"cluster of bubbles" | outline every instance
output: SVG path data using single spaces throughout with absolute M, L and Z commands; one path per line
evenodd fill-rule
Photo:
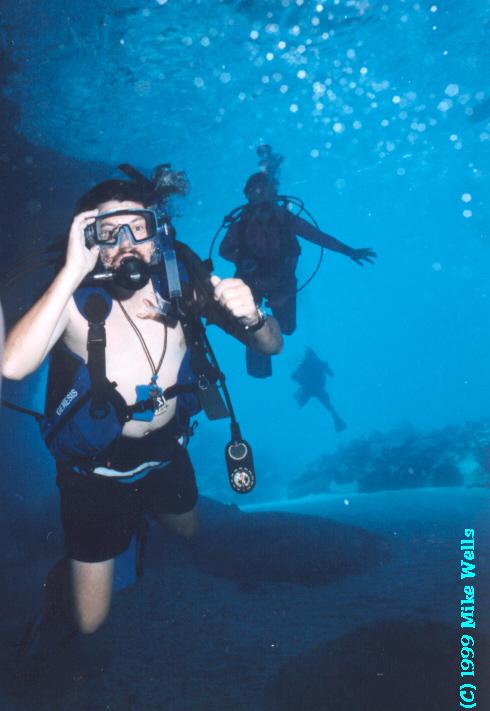
M 58 46 L 38 47 L 50 91 L 40 96 L 43 82 L 30 78 L 21 101 L 32 104 L 28 121 L 52 132 L 52 141 L 68 140 L 67 125 L 77 125 L 76 142 L 98 150 L 110 124 L 115 144 L 121 147 L 136 139 L 140 146 L 165 144 L 164 131 L 179 136 L 193 135 L 202 145 L 217 127 L 230 133 L 246 118 L 250 134 L 259 135 L 265 122 L 272 128 L 268 139 L 287 146 L 296 133 L 301 151 L 313 160 L 340 155 L 360 172 L 384 163 L 398 179 L 411 174 L 412 164 L 417 171 L 430 169 L 435 151 L 464 158 L 471 178 L 481 174 L 476 159 L 471 165 L 467 155 L 476 142 L 490 141 L 490 123 L 481 108 L 482 120 L 475 122 L 475 107 L 484 107 L 489 98 L 474 82 L 479 69 L 478 38 L 484 39 L 485 26 L 479 26 L 477 12 L 467 26 L 447 27 L 451 12 L 441 6 L 414 0 L 265 0 L 153 0 L 112 11 L 100 0 L 91 0 L 100 10 L 92 14 L 90 42 L 82 23 L 71 22 L 71 31 Z M 95 63 L 104 90 L 94 89 L 90 62 Z M 34 52 L 36 45 L 27 43 L 25 52 Z M 462 216 L 472 216 L 466 205 Z
M 429 32 L 436 33 L 439 29 L 437 18 L 439 7 L 399 1 L 380 5 L 356 0 L 318 3 L 301 0 L 283 0 L 281 8 L 297 8 L 284 17 L 280 12 L 269 12 L 268 21 L 254 23 L 246 44 L 248 59 L 255 69 L 258 79 L 248 93 L 240 92 L 239 101 L 254 101 L 258 95 L 268 92 L 274 99 L 273 113 L 281 112 L 284 122 L 314 139 L 315 143 L 309 148 L 309 156 L 314 159 L 339 150 L 348 155 L 351 166 L 360 145 L 364 156 L 368 153 L 375 164 L 391 159 L 394 174 L 405 177 L 412 161 L 418 171 L 429 165 L 431 156 L 437 151 L 464 151 L 464 133 L 469 135 L 469 148 L 474 149 L 475 125 L 470 124 L 475 106 L 486 100 L 485 92 L 475 89 L 470 57 L 466 72 L 453 62 L 452 69 L 462 79 L 458 81 L 447 81 L 451 69 L 447 59 L 453 50 L 451 34 L 446 33 L 430 44 L 430 53 L 423 59 L 427 68 L 412 72 L 399 61 L 413 61 L 412 55 L 398 51 L 411 42 L 414 55 L 421 52 Z M 487 122 L 477 137 L 480 142 L 488 141 L 490 126 Z M 469 160 L 467 167 L 471 175 L 480 175 L 481 171 Z M 465 207 L 461 215 L 466 218 L 472 217 L 473 211 Z M 408 22 L 412 25 L 411 33 L 404 42 Z M 431 82 L 426 80 L 425 72 L 434 78 Z M 460 61 L 465 62 L 464 52 Z

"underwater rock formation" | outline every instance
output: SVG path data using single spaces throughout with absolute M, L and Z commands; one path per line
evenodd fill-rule
M 29 306 L 52 278 L 52 273 L 41 256 L 46 247 L 70 225 L 74 205 L 79 196 L 91 185 L 111 174 L 115 169 L 102 163 L 83 162 L 41 145 L 34 145 L 19 132 L 20 109 L 4 92 L 9 79 L 15 73 L 16 68 L 8 49 L 0 46 L 0 185 L 0 212 L 2 216 L 2 239 L 0 247 L 0 287 L 7 325 L 16 320 Z M 19 277 L 10 282 L 10 270 L 18 261 L 24 267 L 31 267 L 23 272 L 19 266 Z
M 420 487 L 475 486 L 490 487 L 490 421 L 483 420 L 461 426 L 452 426 L 426 433 L 420 433 L 407 428 L 386 433 L 375 433 L 368 437 L 355 440 L 338 449 L 335 453 L 323 456 L 307 471 L 291 482 L 288 492 L 290 499 L 311 494 L 347 492 L 369 492 Z
M 389 545 L 382 537 L 358 527 L 319 517 L 275 512 L 243 513 L 235 506 L 225 506 L 202 496 L 200 503 L 201 521 L 200 535 L 192 542 L 192 558 L 195 566 L 208 573 L 236 581 L 246 586 L 261 582 L 288 583 L 310 586 L 326 584 L 349 575 L 359 574 L 376 565 L 381 565 L 389 558 Z

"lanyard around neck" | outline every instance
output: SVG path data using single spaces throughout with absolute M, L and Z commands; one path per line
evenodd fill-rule
M 124 315 L 136 334 L 139 340 L 152 371 L 151 383 L 156 383 L 158 376 L 166 354 L 167 346 L 167 337 L 168 331 L 166 322 L 164 322 L 164 340 L 163 349 L 158 363 L 156 366 L 142 334 L 138 327 L 120 301 L 116 299 Z

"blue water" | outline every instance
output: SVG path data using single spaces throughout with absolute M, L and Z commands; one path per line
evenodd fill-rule
M 3 95 L 16 109 L 14 130 L 25 151 L 5 168 L 15 181 L 19 160 L 25 173 L 33 165 L 43 176 L 43 156 L 50 156 L 44 183 L 30 185 L 6 210 L 22 215 L 22 230 L 10 244 L 18 253 L 38 242 L 37 225 L 44 236 L 66 228 L 72 204 L 55 200 L 57 193 L 74 200 L 92 181 L 115 175 L 118 162 L 131 162 L 149 174 L 156 163 L 170 162 L 190 175 L 191 193 L 178 204 L 177 235 L 204 257 L 223 216 L 244 202 L 242 189 L 247 177 L 258 169 L 256 146 L 265 141 L 285 157 L 280 174 L 280 193 L 300 196 L 325 231 L 352 246 L 375 248 L 379 260 L 362 268 L 342 256 L 326 252 L 319 274 L 298 297 L 298 328 L 273 363 L 274 377 L 265 381 L 246 377 L 243 347 L 213 328 L 209 331 L 231 390 L 244 436 L 254 445 L 258 482 L 254 501 L 272 499 L 280 509 L 288 484 L 319 457 L 356 438 L 409 426 L 424 432 L 488 417 L 490 329 L 490 234 L 488 229 L 490 174 L 489 0 L 451 2 L 417 0 L 295 0 L 90 0 L 68 3 L 58 0 L 2 1 L 0 43 L 14 67 L 6 73 Z M 3 416 L 4 438 L 13 490 L 19 498 L 54 495 L 49 460 L 32 424 L 15 415 Z M 290 378 L 307 345 L 314 348 L 336 373 L 328 383 L 332 401 L 349 427 L 336 435 L 327 414 L 315 400 L 299 411 L 293 396 L 296 386 Z M 202 418 L 191 448 L 202 492 L 243 504 L 227 487 L 222 452 L 229 433 L 227 423 L 209 423 Z M 315 268 L 319 250 L 304 241 L 298 279 L 305 281 Z M 214 251 L 215 273 L 231 277 L 232 267 Z M 78 167 L 61 180 L 51 166 L 59 159 L 64 167 Z M 10 144 L 2 146 L 1 162 L 9 162 Z M 418 499 L 406 498 L 407 509 L 416 513 Z
M 425 429 L 482 417 L 488 412 L 484 394 L 489 389 L 487 313 L 488 243 L 489 89 L 487 76 L 489 3 L 462 2 L 452 8 L 427 2 L 199 2 L 105 3 L 94 0 L 69 9 L 59 0 L 27 6 L 8 1 L 3 4 L 4 42 L 17 65 L 5 91 L 20 107 L 18 129 L 28 140 L 78 160 L 95 160 L 113 165 L 129 160 L 146 170 L 167 160 L 189 172 L 193 191 L 180 207 L 179 236 L 204 255 L 223 216 L 244 199 L 241 190 L 246 177 L 258 167 L 254 147 L 265 140 L 284 155 L 280 191 L 301 196 L 324 230 L 353 246 L 374 246 L 380 257 L 375 267 L 360 268 L 338 255 L 327 254 L 318 277 L 299 297 L 299 328 L 275 363 L 275 378 L 267 383 L 245 380 L 239 347 L 217 335 L 215 339 L 236 398 L 242 424 L 265 466 L 289 478 L 323 451 L 335 449 L 338 440 L 315 402 L 299 413 L 288 377 L 308 344 L 329 361 L 336 375 L 330 385 L 333 400 L 349 426 L 341 440 L 410 423 Z M 306 244 L 298 273 L 305 280 L 316 265 L 317 249 Z M 217 274 L 231 275 L 230 266 L 214 254 Z

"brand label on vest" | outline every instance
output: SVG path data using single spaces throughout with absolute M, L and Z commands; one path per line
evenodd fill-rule
M 70 404 L 78 395 L 78 391 L 72 388 L 63 399 L 60 403 L 56 409 L 56 415 L 61 416 L 64 411 Z

